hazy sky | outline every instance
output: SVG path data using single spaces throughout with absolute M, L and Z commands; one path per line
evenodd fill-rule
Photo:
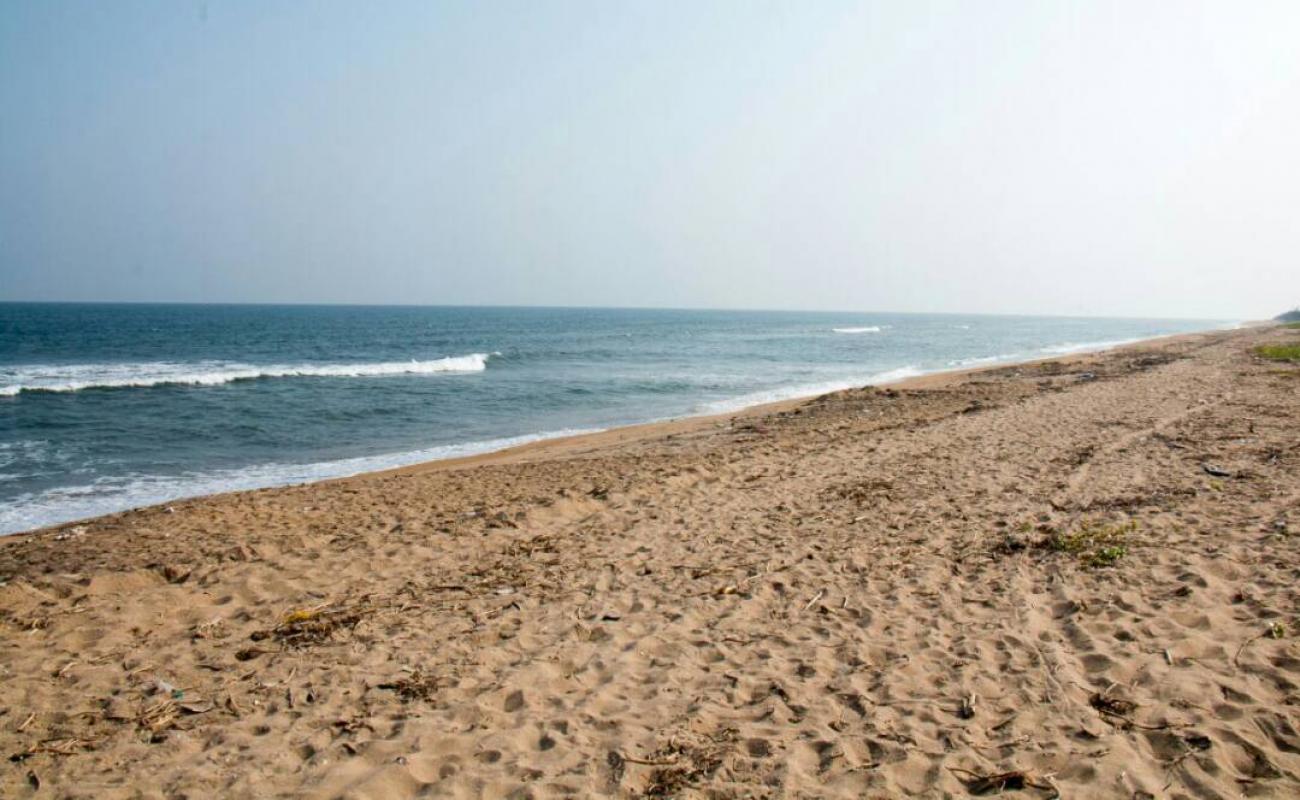
M 13 1 L 0 4 L 0 299 L 620 305 L 1262 317 L 1300 302 L 1300 2 L 1051 2 L 598 2 L 366 3 Z

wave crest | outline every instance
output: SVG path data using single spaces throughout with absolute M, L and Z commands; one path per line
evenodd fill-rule
M 488 359 L 497 354 L 475 353 L 467 355 L 420 361 L 336 364 L 258 365 L 213 361 L 190 363 L 161 362 L 54 365 L 28 365 L 0 371 L 0 396 L 15 396 L 21 393 L 38 392 L 60 393 L 103 388 L 146 388 L 170 385 L 213 386 L 234 382 L 264 379 L 310 377 L 375 377 L 480 372 L 486 369 Z
M 833 333 L 846 334 L 877 333 L 883 330 L 881 326 L 864 326 L 860 327 L 841 327 L 832 329 Z
M 1038 352 L 1054 355 L 1069 355 L 1083 353 L 1097 352 L 1142 341 L 1141 337 L 1125 339 L 1077 343 L 1070 342 L 1042 347 Z
M 925 370 L 913 365 L 863 376 L 859 378 L 818 383 L 786 386 L 702 404 L 695 408 L 698 413 L 713 414 L 735 412 L 753 406 L 799 398 L 813 397 L 837 391 L 896 382 L 925 374 Z

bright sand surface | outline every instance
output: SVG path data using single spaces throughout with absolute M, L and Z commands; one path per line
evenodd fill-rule
M 1300 366 L 1256 360 L 1252 346 L 1297 334 L 1269 327 L 1175 337 L 1106 353 L 922 378 L 895 387 L 854 390 L 727 415 L 640 426 L 338 481 L 196 499 L 0 539 L 0 744 L 6 757 L 0 797 L 824 797 L 961 796 L 1001 786 L 1034 797 L 1294 797 L 1300 795 L 1300 584 Z

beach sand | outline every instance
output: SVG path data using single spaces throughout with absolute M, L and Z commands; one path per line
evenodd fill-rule
M 1254 359 L 1251 346 L 1296 335 L 1271 327 L 1177 337 L 1100 354 L 919 379 L 899 387 L 853 390 L 733 415 L 637 427 L 350 479 L 184 501 L 0 540 L 0 740 L 4 797 L 956 797 L 1004 788 L 1015 797 L 1300 797 L 1300 367 Z

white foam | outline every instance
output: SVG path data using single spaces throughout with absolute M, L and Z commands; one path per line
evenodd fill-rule
M 1038 352 L 1056 355 L 1062 355 L 1101 351 L 1141 341 L 1148 337 L 1117 340 L 1077 343 L 1066 343 L 1042 347 Z
M 1024 357 L 1020 354 L 1003 354 L 999 355 L 966 358 L 953 360 L 948 362 L 948 366 L 956 368 L 965 368 L 1011 361 Z
M 58 487 L 20 496 L 0 508 L 0 535 L 108 514 L 134 508 L 205 495 L 314 482 L 432 461 L 487 453 L 537 441 L 596 432 L 600 429 L 571 429 L 423 449 L 414 451 L 303 464 L 266 464 L 241 469 L 191 473 L 179 476 L 133 476 L 102 478 L 89 485 Z
M 329 364 L 256 365 L 219 361 L 74 364 L 68 365 L 23 365 L 0 369 L 0 396 L 13 396 L 26 392 L 73 392 L 95 388 L 142 388 L 169 385 L 213 386 L 239 381 L 262 379 L 304 377 L 373 377 L 478 372 L 485 370 L 490 356 L 499 354 L 475 353 L 467 355 L 420 361 Z
M 884 329 L 880 326 L 864 326 L 862 327 L 848 327 L 832 328 L 833 333 L 846 334 L 879 333 Z
M 753 406 L 793 399 L 811 397 L 852 388 L 889 383 L 925 374 L 923 370 L 911 365 L 905 367 L 873 374 L 861 378 L 813 384 L 795 385 L 757 392 L 723 400 L 710 402 L 697 406 L 698 413 L 706 414 L 729 413 Z

